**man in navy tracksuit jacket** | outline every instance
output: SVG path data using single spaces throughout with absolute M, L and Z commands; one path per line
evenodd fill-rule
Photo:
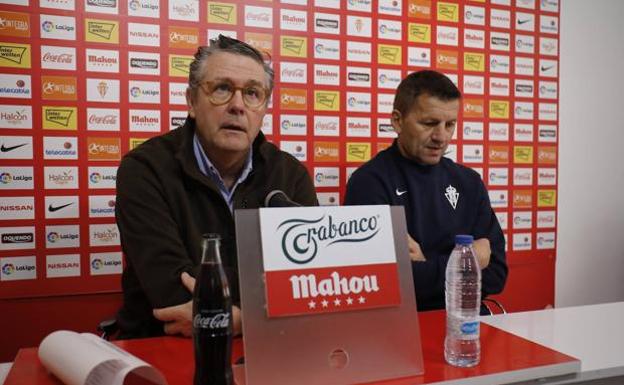
M 391 121 L 398 136 L 393 145 L 355 171 L 348 182 L 345 203 L 349 205 L 372 204 L 404 205 L 409 236 L 408 242 L 413 272 L 418 310 L 441 309 L 445 307 L 445 271 L 449 256 L 454 246 L 455 234 L 472 234 L 475 239 L 474 247 L 482 273 L 482 285 L 483 297 L 501 292 L 504 287 L 508 271 L 505 259 L 505 240 L 497 219 L 491 207 L 488 195 L 480 176 L 473 170 L 443 157 L 455 129 L 461 96 L 459 90 L 445 75 L 432 71 L 420 71 L 409 75 L 399 86 L 395 100 Z

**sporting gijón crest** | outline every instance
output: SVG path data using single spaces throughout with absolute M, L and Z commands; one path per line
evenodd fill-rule
M 274 317 L 348 311 L 400 305 L 400 295 L 397 266 L 389 210 L 388 206 L 360 206 L 356 207 L 332 207 L 269 209 L 261 209 L 260 217 L 266 288 L 267 312 L 269 317 Z

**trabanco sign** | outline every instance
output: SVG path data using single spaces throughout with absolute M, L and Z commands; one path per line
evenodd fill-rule
M 267 312 L 269 317 L 337 312 L 398 305 L 400 301 L 396 260 L 389 206 L 330 207 L 260 209 L 260 219 L 264 269 L 266 278 Z

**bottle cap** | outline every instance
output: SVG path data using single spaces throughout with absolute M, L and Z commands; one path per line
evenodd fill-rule
M 473 239 L 474 239 L 472 235 L 456 235 L 455 238 L 455 242 L 456 244 L 465 245 L 469 245 L 473 243 Z

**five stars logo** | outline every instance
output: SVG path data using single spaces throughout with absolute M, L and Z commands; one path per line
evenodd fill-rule
M 314 300 L 308 301 L 307 305 L 309 309 L 317 309 L 317 305 L 320 305 L 321 309 L 328 308 L 332 305 L 335 307 L 340 307 L 343 303 L 343 301 L 337 297 L 336 298 L 327 300 L 328 299 L 324 299 L 318 302 Z M 356 304 L 364 305 L 366 302 L 366 297 L 362 296 L 353 298 L 350 296 L 344 299 L 344 303 L 349 306 Z
M 459 196 L 459 194 L 456 189 L 453 186 L 449 185 L 446 189 L 445 195 L 447 199 L 453 208 L 454 209 L 456 209 L 457 204 Z

